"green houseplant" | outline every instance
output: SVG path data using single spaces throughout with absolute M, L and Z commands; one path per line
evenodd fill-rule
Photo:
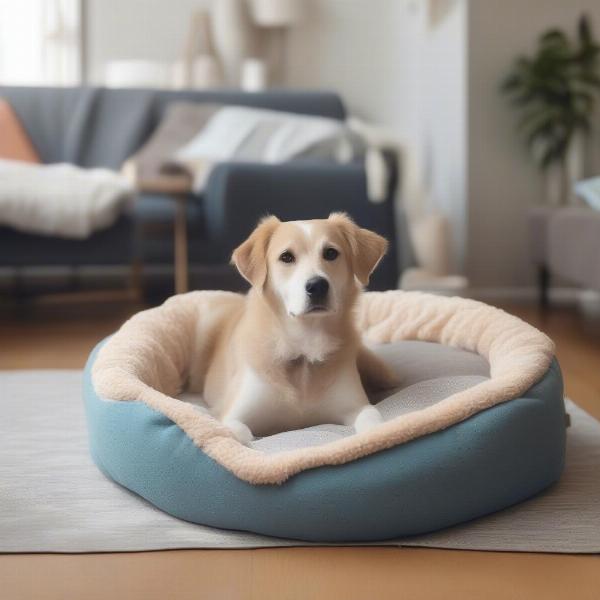
M 581 176 L 585 140 L 590 136 L 600 82 L 600 47 L 594 38 L 588 18 L 584 15 L 579 20 L 576 37 L 572 38 L 559 29 L 548 30 L 539 37 L 536 49 L 533 56 L 518 56 L 502 84 L 502 89 L 519 112 L 518 128 L 535 161 L 546 174 L 548 184 L 552 172 L 558 177 L 554 190 L 554 202 L 564 201 L 572 180 Z

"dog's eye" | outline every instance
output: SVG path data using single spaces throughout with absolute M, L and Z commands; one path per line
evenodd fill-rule
M 279 256 L 279 260 L 282 262 L 287 263 L 292 263 L 296 260 L 295 259 L 294 255 L 289 251 L 285 251 Z
M 339 253 L 335 248 L 329 247 L 324 249 L 323 254 L 323 258 L 328 261 L 332 261 L 336 259 L 338 257 Z

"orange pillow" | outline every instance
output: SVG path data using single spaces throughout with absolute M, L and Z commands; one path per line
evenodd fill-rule
M 6 100 L 0 99 L 0 131 L 3 133 L 0 136 L 0 159 L 14 160 L 32 163 L 40 163 L 41 161 L 39 156 L 13 108 Z

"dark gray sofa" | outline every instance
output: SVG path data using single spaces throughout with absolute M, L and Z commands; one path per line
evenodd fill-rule
M 393 196 L 396 176 L 391 183 L 388 200 L 380 204 L 369 203 L 366 194 L 366 179 L 363 165 L 358 163 L 344 165 L 299 162 L 282 165 L 222 164 L 213 171 L 203 197 L 192 196 L 188 202 L 189 262 L 207 265 L 222 265 L 228 262 L 232 249 L 246 237 L 260 217 L 268 213 L 287 219 L 323 217 L 335 210 L 346 210 L 361 225 L 377 231 L 390 240 L 390 251 L 373 278 L 371 289 L 384 289 L 397 286 L 398 267 Z M 325 92 L 273 91 L 249 94 L 232 91 L 183 91 L 127 90 L 96 88 L 42 88 L 0 87 L 0 95 L 12 104 L 44 162 L 67 162 L 86 167 L 100 166 L 116 169 L 143 144 L 158 124 L 168 104 L 174 101 L 214 102 L 267 108 L 344 119 L 345 108 L 337 94 Z M 145 195 L 130 213 L 123 215 L 113 226 L 82 241 L 46 237 L 22 233 L 0 226 L 0 266 L 11 267 L 50 265 L 127 265 L 137 257 L 147 264 L 171 264 L 173 248 L 168 225 L 173 219 L 174 205 L 167 197 Z M 147 225 L 165 225 L 162 235 L 146 235 Z

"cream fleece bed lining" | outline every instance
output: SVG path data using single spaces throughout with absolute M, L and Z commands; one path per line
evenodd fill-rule
M 357 312 L 357 324 L 368 343 L 379 344 L 407 340 L 434 342 L 477 353 L 490 363 L 490 378 L 421 410 L 402 415 L 370 431 L 346 437 L 326 444 L 269 454 L 241 445 L 226 427 L 188 403 L 175 398 L 186 382 L 192 357 L 202 357 L 203 345 L 209 342 L 213 314 L 223 305 L 237 299 L 231 292 L 193 292 L 173 297 L 163 305 L 135 315 L 102 347 L 92 370 L 94 388 L 100 397 L 113 400 L 139 401 L 164 414 L 175 423 L 208 455 L 241 479 L 253 484 L 277 484 L 304 470 L 325 465 L 342 464 L 446 428 L 497 404 L 520 396 L 542 378 L 551 363 L 555 346 L 549 338 L 523 321 L 500 310 L 475 301 L 458 298 L 444 298 L 416 292 L 391 291 L 363 293 Z
M 384 360 L 392 370 L 396 372 L 402 383 L 398 388 L 380 391 L 372 394 L 369 399 L 376 406 L 384 421 L 390 421 L 401 415 L 425 408 L 442 400 L 451 394 L 471 387 L 489 378 L 489 363 L 479 355 L 439 344 L 415 341 L 402 341 L 372 347 L 374 352 Z M 249 447 L 269 454 L 324 444 L 355 434 L 355 429 L 351 425 L 323 424 L 296 430 L 286 431 L 255 439 L 249 443 Z M 201 395 L 187 391 L 177 397 L 207 410 Z

